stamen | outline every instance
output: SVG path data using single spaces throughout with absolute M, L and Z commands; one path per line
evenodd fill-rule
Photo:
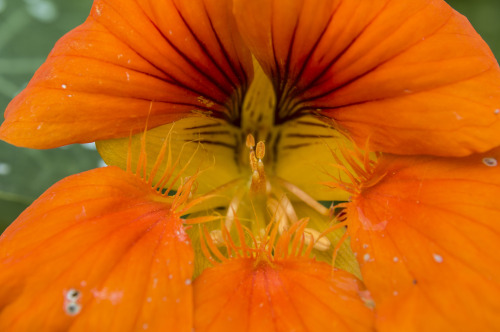
M 322 237 L 322 234 L 316 230 L 311 228 L 306 228 L 305 227 L 304 232 L 306 235 L 304 239 L 304 242 L 308 245 L 312 242 L 314 243 L 313 248 L 320 251 L 325 251 L 329 249 L 331 245 L 331 243 L 326 237 Z
M 235 196 L 232 199 L 228 208 L 226 215 L 225 222 L 225 226 L 227 230 L 231 230 L 232 224 L 235 218 L 236 213 L 238 210 L 240 203 L 245 191 L 244 192 L 245 188 L 241 187 L 237 192 Z
M 289 220 L 285 211 L 283 207 L 276 199 L 271 198 L 267 200 L 267 206 L 270 211 L 274 214 L 274 219 L 278 226 L 278 230 L 280 234 L 281 234 L 288 229 L 289 225 Z
M 237 209 L 239 204 L 239 200 L 236 201 L 237 197 L 234 197 L 228 209 L 225 220 L 225 225 L 227 229 L 231 229 L 231 227 L 235 217 L 235 212 Z
M 279 202 L 277 201 L 283 210 L 285 212 L 288 219 L 292 224 L 297 222 L 298 220 L 297 214 L 294 208 L 292 203 L 287 196 L 281 189 L 279 186 L 271 186 L 271 192 L 277 199 L 279 196 Z
M 249 155 L 250 161 L 250 165 L 253 172 L 256 172 L 258 169 L 258 160 L 255 155 L 255 152 L 253 151 L 251 151 Z
M 249 149 L 253 149 L 253 148 L 255 145 L 255 139 L 253 135 L 252 134 L 248 134 L 246 140 L 246 145 Z
M 262 160 L 264 158 L 265 154 L 265 145 L 263 141 L 259 141 L 257 144 L 256 151 L 256 157 L 260 160 Z
M 256 150 L 254 153 L 253 147 L 249 147 L 251 151 L 249 152 L 250 165 L 252 170 L 251 187 L 251 193 L 256 194 L 265 194 L 268 190 L 267 191 L 268 186 L 265 173 L 264 166 L 262 159 L 265 155 L 265 145 L 263 141 L 259 141 L 257 144 Z M 252 144 L 251 143 L 255 141 L 253 137 L 250 133 L 247 137 L 247 146 Z
M 293 184 L 282 179 L 276 177 L 278 183 L 289 191 L 302 201 L 322 215 L 327 216 L 329 215 L 329 209 L 325 207 L 298 187 Z

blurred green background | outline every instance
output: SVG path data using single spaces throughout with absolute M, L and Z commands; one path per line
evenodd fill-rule
M 27 83 L 34 72 L 43 61 L 58 38 L 68 31 L 84 21 L 90 10 L 92 0 L 0 0 L 0 109 L 2 113 L 8 103 Z M 75 145 L 49 150 L 33 150 L 14 147 L 0 141 L 0 232 L 39 195 L 55 182 L 66 176 L 103 165 L 93 144 Z M 460 12 L 467 16 L 476 29 L 489 44 L 499 59 L 500 57 L 500 0 L 451 0 L 446 1 Z

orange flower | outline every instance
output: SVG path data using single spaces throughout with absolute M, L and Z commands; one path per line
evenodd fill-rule
M 0 236 L 0 330 L 154 331 L 217 331 L 368 330 L 387 331 L 500 330 L 500 265 L 494 253 L 500 249 L 500 208 L 495 197 L 500 197 L 500 89 L 500 69 L 491 52 L 465 19 L 440 0 L 163 0 L 96 0 L 86 22 L 61 39 L 25 90 L 8 105 L 0 137 L 13 144 L 35 148 L 96 141 L 101 156 L 112 166 L 75 175 L 52 186 Z M 318 200 L 334 202 L 329 209 L 319 204 Z

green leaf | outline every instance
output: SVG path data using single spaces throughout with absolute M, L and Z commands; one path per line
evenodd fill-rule
M 31 202 L 30 198 L 17 195 L 0 191 L 0 234 L 22 211 L 28 207 Z

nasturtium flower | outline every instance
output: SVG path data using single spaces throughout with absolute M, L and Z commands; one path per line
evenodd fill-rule
M 88 20 L 62 38 L 25 89 L 8 106 L 0 132 L 0 138 L 15 145 L 33 148 L 51 148 L 74 143 L 96 142 L 100 154 L 109 166 L 74 175 L 55 184 L 34 202 L 0 237 L 0 331 L 241 331 L 499 331 L 500 325 L 500 203 L 500 68 L 490 50 L 464 17 L 439 0 L 95 0 Z

